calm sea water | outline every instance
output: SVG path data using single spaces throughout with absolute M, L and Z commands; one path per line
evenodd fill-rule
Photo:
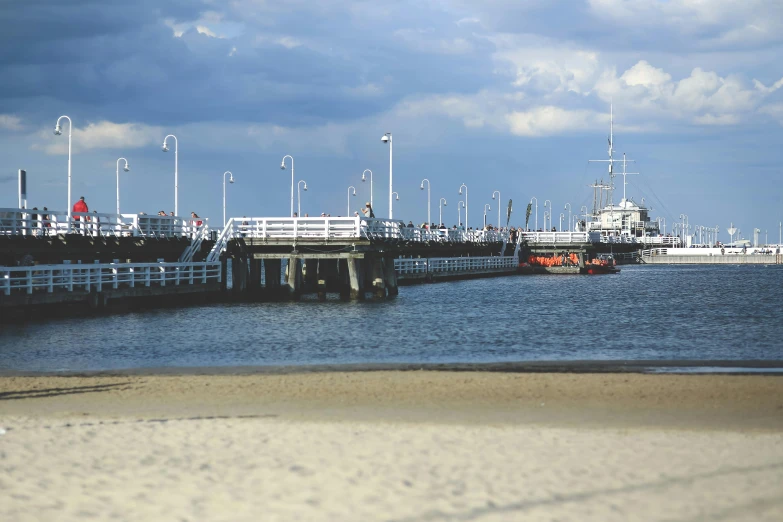
M 542 276 L 510 277 L 402 287 L 398 298 L 382 302 L 344 303 L 340 301 L 219 305 L 149 311 L 104 317 L 57 319 L 23 325 L 0 325 L 0 370 L 45 371 L 123 369 L 127 368 L 409 362 L 488 362 L 541 360 L 710 359 L 783 359 L 783 266 L 626 266 L 618 276 Z

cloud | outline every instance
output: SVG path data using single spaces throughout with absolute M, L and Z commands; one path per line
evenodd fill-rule
M 585 110 L 568 110 L 553 106 L 534 107 L 528 111 L 520 112 L 514 111 L 506 116 L 510 131 L 513 135 L 528 137 L 537 137 L 589 129 L 597 129 L 599 123 L 606 122 L 607 118 L 593 111 Z
M 164 135 L 161 128 L 137 123 L 115 123 L 107 121 L 103 121 L 96 123 L 89 123 L 86 128 L 74 127 L 72 137 L 72 148 L 74 152 L 99 149 L 131 149 L 143 147 L 162 140 Z M 68 144 L 66 128 L 61 136 L 56 136 L 47 131 L 40 131 L 37 136 L 39 140 L 30 147 L 36 150 L 44 150 L 46 154 L 58 155 L 67 154 Z
M 0 114 L 0 129 L 7 130 L 20 130 L 22 127 L 20 118 L 16 116 L 5 114 Z
M 466 39 L 461 37 L 447 38 L 441 38 L 435 35 L 434 29 L 400 29 L 394 32 L 394 36 L 406 44 L 408 47 L 420 52 L 440 54 L 453 54 L 457 55 L 469 53 L 474 50 L 474 45 Z
M 742 123 L 745 116 L 758 108 L 766 96 L 783 86 L 783 78 L 768 88 L 758 80 L 753 81 L 754 87 L 749 87 L 738 75 L 721 76 L 713 71 L 706 71 L 698 67 L 694 68 L 688 76 L 675 81 L 668 72 L 641 60 L 618 77 L 615 70 L 606 70 L 594 87 L 596 94 L 604 101 L 613 101 L 662 117 L 673 119 L 686 119 L 696 124 L 713 125 L 727 125 Z

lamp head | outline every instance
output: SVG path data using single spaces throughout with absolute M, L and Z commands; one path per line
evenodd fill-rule
M 389 140 L 389 136 L 388 135 L 384 135 L 381 139 L 382 142 L 384 143 L 388 143 Z
M 164 152 L 168 152 L 169 150 L 169 149 L 165 141 L 164 142 L 162 146 L 162 151 Z
M 399 195 L 397 195 L 395 199 L 398 201 L 399 201 Z
M 231 174 L 229 179 L 229 183 L 233 184 L 234 183 L 234 179 L 232 174 Z
M 444 206 L 447 206 L 447 204 L 445 200 L 443 203 Z
M 308 190 L 306 183 L 303 186 L 303 190 L 306 191 Z
M 62 133 L 61 127 L 58 123 L 55 128 L 54 133 L 56 135 L 61 135 Z
M 282 163 L 281 161 L 281 170 L 285 170 L 286 168 L 284 160 Z
M 366 181 L 366 178 L 364 173 L 362 173 L 362 177 L 361 180 L 362 182 Z
M 422 182 L 420 186 L 421 191 L 422 190 L 424 189 L 423 182 Z
M 127 172 L 131 171 L 130 170 L 128 163 L 126 163 L 124 167 L 124 171 Z
M 463 191 L 462 193 L 462 188 L 460 187 L 459 191 L 459 195 L 462 195 Z

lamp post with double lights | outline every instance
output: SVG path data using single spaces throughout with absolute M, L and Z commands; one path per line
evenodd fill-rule
M 230 171 L 226 171 L 223 175 L 223 226 L 226 227 L 226 175 L 229 174 L 229 183 L 233 185 L 234 181 L 233 175 Z
M 164 139 L 162 147 L 162 152 L 168 152 L 169 150 L 167 143 L 168 138 L 173 138 L 175 143 L 175 149 L 174 153 L 175 161 L 175 189 L 174 193 L 175 197 L 175 201 L 174 210 L 175 216 L 179 216 L 178 209 L 178 141 L 176 135 L 168 134 Z
M 64 115 L 57 118 L 54 134 L 57 135 L 62 135 L 62 129 L 60 123 L 62 119 L 67 119 L 69 124 L 68 143 L 68 159 L 67 172 L 68 176 L 67 187 L 67 194 L 68 202 L 66 206 L 67 210 L 67 217 L 70 224 L 72 206 L 71 199 L 71 173 L 72 129 L 72 122 L 69 116 Z
M 393 152 L 392 133 L 388 132 L 380 139 L 384 143 L 388 143 L 389 147 L 389 219 L 393 218 L 393 159 Z
M 427 227 L 431 227 L 432 222 L 431 221 L 431 214 L 430 210 L 431 198 L 431 188 L 430 181 L 425 177 L 420 184 L 420 189 L 424 191 L 424 182 L 427 181 Z
M 129 165 L 127 159 L 123 157 L 117 159 L 116 166 L 116 214 L 119 215 L 120 213 L 120 204 L 119 173 L 119 167 L 120 161 L 125 161 L 124 170 L 125 172 L 129 172 Z
M 439 203 L 439 222 L 438 226 L 444 225 L 443 221 L 442 214 L 442 206 L 447 206 L 447 203 L 445 198 L 440 198 Z
M 294 158 L 290 155 L 285 155 L 281 162 L 281 169 L 286 170 L 285 159 L 288 158 L 291 160 L 291 182 L 290 205 L 290 213 L 289 217 L 293 217 L 294 211 Z
M 298 209 L 297 216 L 301 218 L 302 217 L 301 210 L 301 189 L 303 188 L 304 191 L 307 191 L 307 185 L 305 180 L 301 180 L 297 182 L 297 201 Z M 303 186 L 302 188 L 302 184 L 304 184 Z
M 468 190 L 467 186 L 463 183 L 460 187 L 459 191 L 459 195 L 462 195 L 462 190 L 464 187 L 465 191 L 464 207 L 465 209 L 465 229 L 467 230 L 469 226 L 468 217 Z
M 365 169 L 362 174 L 362 179 L 361 177 L 362 182 L 366 182 L 366 177 L 365 175 L 368 171 L 370 175 L 370 201 L 371 207 L 374 211 L 373 192 L 373 174 L 371 170 L 369 169 Z

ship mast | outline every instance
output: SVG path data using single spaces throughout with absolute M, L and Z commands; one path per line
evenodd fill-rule
M 615 175 L 613 166 L 615 161 L 613 155 L 614 151 L 613 130 L 613 103 L 610 102 L 610 134 L 608 138 L 608 159 L 600 160 L 588 160 L 589 163 L 596 162 L 601 162 L 608 163 L 609 183 L 607 187 L 606 186 L 609 195 L 608 202 L 610 207 L 611 221 L 611 228 L 614 233 L 615 228 L 613 195 L 614 185 L 614 179 Z M 625 200 L 625 176 L 628 174 L 636 174 L 634 173 L 627 173 L 626 168 L 627 162 L 632 162 L 635 160 L 627 160 L 624 153 L 623 158 L 623 172 L 624 180 L 623 197 Z

